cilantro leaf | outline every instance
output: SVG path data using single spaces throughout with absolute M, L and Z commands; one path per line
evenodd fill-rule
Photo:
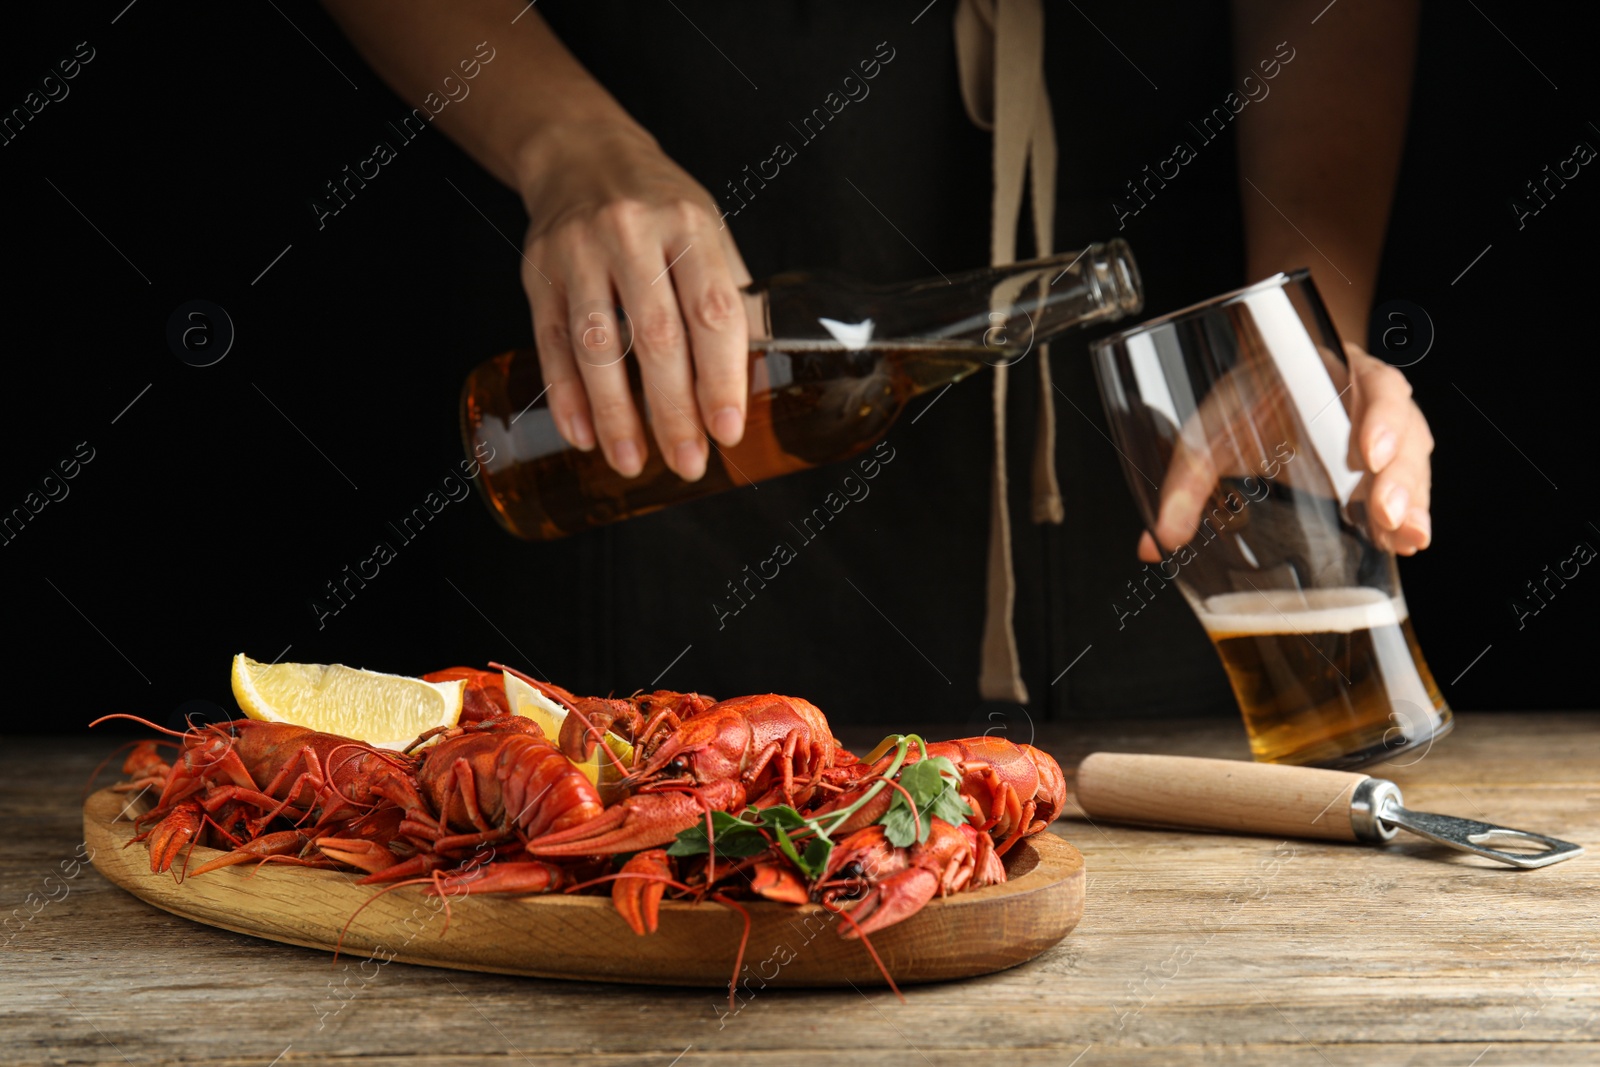
M 947 758 L 935 757 L 916 762 L 902 770 L 898 778 L 899 783 L 909 794 L 919 809 L 930 803 L 945 787 L 945 772 L 954 777 L 954 767 Z
M 724 812 L 712 812 L 712 832 L 715 838 L 716 854 L 721 857 L 742 858 L 761 853 L 770 844 L 757 826 Z M 706 827 L 703 821 L 679 833 L 666 852 L 673 856 L 707 855 L 711 849 L 706 832 Z
M 814 880 L 821 878 L 825 871 L 833 848 L 833 842 L 819 835 L 809 843 L 803 855 L 802 869 L 806 872 L 809 879 Z
M 816 820 L 807 817 L 791 806 L 778 805 L 764 809 L 746 808 L 741 817 L 722 812 L 712 813 L 712 832 L 715 839 L 717 856 L 729 858 L 744 858 L 764 852 L 773 842 L 763 831 L 772 833 L 781 851 L 811 880 L 821 876 L 832 846 Z M 682 831 L 666 851 L 673 856 L 705 855 L 710 851 L 704 822 L 698 822 L 695 826 Z M 817 834 L 802 853 L 792 837 L 794 831 L 806 831 Z
M 780 824 L 773 827 L 777 841 L 779 847 L 788 858 L 804 871 L 801 858 L 789 835 Z
M 808 818 L 790 806 L 776 806 L 752 812 L 756 819 L 773 832 L 779 847 L 809 881 L 815 881 L 823 875 L 833 843 L 822 832 L 816 820 Z M 807 831 L 815 834 L 802 853 L 790 835 L 791 830 Z
M 933 757 L 916 762 L 902 771 L 897 780 L 906 793 L 897 792 L 886 813 L 879 821 L 885 828 L 885 835 L 890 844 L 899 847 L 925 842 L 931 829 L 930 819 L 936 817 L 955 826 L 971 815 L 971 807 L 959 794 L 959 777 L 953 763 L 946 757 Z M 906 798 L 908 793 L 915 803 L 915 817 L 912 805 Z
M 793 807 L 784 804 L 762 809 L 749 808 L 746 814 L 752 817 L 755 822 L 768 828 L 782 827 L 788 829 L 814 828 L 812 820 L 803 815 Z
M 940 794 L 925 811 L 925 817 L 938 818 L 954 826 L 966 822 L 973 813 L 971 806 L 960 794 L 957 785 L 953 785 Z
M 911 808 L 902 795 L 897 794 L 887 812 L 879 821 L 884 826 L 886 839 L 895 847 L 906 847 L 918 841 L 917 827 Z M 924 820 L 922 827 L 924 840 L 927 832 L 927 825 Z

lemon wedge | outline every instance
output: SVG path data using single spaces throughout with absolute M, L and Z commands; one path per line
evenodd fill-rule
M 240 653 L 233 659 L 231 679 L 233 692 L 241 709 L 251 719 L 292 724 L 360 740 L 380 748 L 403 749 L 419 735 L 433 728 L 455 726 L 461 713 L 465 680 L 433 683 L 416 678 L 381 673 L 338 665 L 257 662 Z
M 621 798 L 623 791 L 618 785 L 624 773 L 618 769 L 618 761 L 625 767 L 632 764 L 633 746 L 626 740 L 608 731 L 604 736 L 604 745 L 617 759 L 606 756 L 598 745 L 587 760 L 571 761 L 596 787 L 604 804 L 610 804 Z M 558 744 L 561 727 L 568 714 L 566 709 L 510 672 L 503 672 L 507 697 L 513 713 L 533 720 L 551 741 Z

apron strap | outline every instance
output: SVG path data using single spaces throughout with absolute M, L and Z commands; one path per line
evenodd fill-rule
M 1043 13 L 1041 0 L 960 0 L 953 19 L 962 98 L 971 121 L 994 134 L 994 186 L 991 239 L 991 265 L 1014 263 L 1024 184 L 1030 185 L 1036 256 L 1048 256 L 1052 252 L 1057 153 L 1050 103 L 1043 76 Z M 984 699 L 1027 703 L 1028 693 L 1022 679 L 1013 623 L 1015 580 L 1011 548 L 1006 455 L 1006 404 L 1009 370 L 1004 366 L 993 369 L 994 458 L 986 607 L 979 688 Z M 1036 354 L 1040 377 L 1040 395 L 1032 475 L 1032 517 L 1034 522 L 1062 523 L 1064 514 L 1055 468 L 1055 416 L 1048 353 L 1043 346 Z

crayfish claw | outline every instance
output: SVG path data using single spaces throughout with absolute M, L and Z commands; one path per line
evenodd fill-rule
M 197 838 L 204 825 L 205 812 L 197 801 L 185 801 L 172 809 L 149 833 L 149 849 L 152 873 L 161 873 L 169 870 L 181 852 Z
M 568 758 L 579 762 L 589 759 L 606 733 L 614 733 L 629 740 L 636 736 L 644 721 L 638 710 L 629 701 L 604 698 L 571 697 L 570 703 L 573 714 L 569 713 L 562 723 L 557 740 L 560 748 Z
M 672 874 L 667 853 L 661 849 L 651 849 L 635 855 L 623 866 L 612 886 L 612 898 L 615 909 L 636 933 L 641 936 L 657 932 L 659 905 Z
M 908 919 L 936 896 L 961 891 L 973 883 L 975 876 L 1004 882 L 1004 871 L 988 836 L 964 823 L 956 826 L 932 817 L 927 840 L 904 847 L 892 846 L 881 824 L 862 829 L 838 844 L 831 854 L 821 884 L 821 902 L 830 906 L 855 897 L 854 905 L 846 904 L 852 922 L 839 933 L 850 940 Z
M 732 811 L 741 809 L 746 799 L 743 788 L 738 782 L 724 780 L 703 787 L 696 792 L 661 792 L 635 795 L 604 810 L 602 814 L 565 829 L 532 838 L 525 846 L 528 854 L 546 856 L 602 856 L 670 845 L 679 833 L 704 821 L 708 810 Z
M 810 899 L 808 885 L 788 863 L 764 860 L 755 864 L 750 879 L 750 889 L 766 899 L 789 904 L 806 904 Z
M 424 892 L 435 896 L 492 893 L 509 893 L 530 894 L 550 892 L 562 888 L 566 883 L 566 874 L 560 867 L 537 860 L 523 861 L 493 862 L 466 872 L 436 876 Z
M 400 882 L 425 876 L 447 865 L 452 862 L 431 852 L 420 852 L 415 855 L 386 867 L 382 867 L 363 877 L 358 879 L 356 884 L 364 885 Z
M 391 850 L 378 841 L 362 838 L 323 837 L 315 840 L 314 845 L 326 857 L 338 863 L 373 874 L 389 869 L 400 862 Z
M 873 933 L 910 917 L 932 900 L 940 889 L 940 878 L 935 872 L 924 868 L 911 867 L 884 880 L 867 892 L 849 912 L 855 923 L 841 930 L 841 936 L 847 939 L 858 939 L 862 933 Z
M 301 831 L 289 830 L 264 835 L 253 840 L 241 847 L 210 861 L 190 873 L 197 876 L 230 866 L 277 857 L 299 857 L 311 840 Z

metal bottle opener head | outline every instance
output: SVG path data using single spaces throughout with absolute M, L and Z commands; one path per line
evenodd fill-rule
M 1394 839 L 1398 827 L 1447 846 L 1521 868 L 1539 868 L 1581 855 L 1585 850 L 1579 845 L 1540 834 L 1457 817 L 1409 810 L 1403 806 L 1399 787 L 1390 780 L 1368 777 L 1356 787 L 1351 799 L 1351 824 L 1360 841 L 1385 842 Z M 1544 846 L 1537 850 L 1521 852 L 1504 851 L 1493 846 Z

